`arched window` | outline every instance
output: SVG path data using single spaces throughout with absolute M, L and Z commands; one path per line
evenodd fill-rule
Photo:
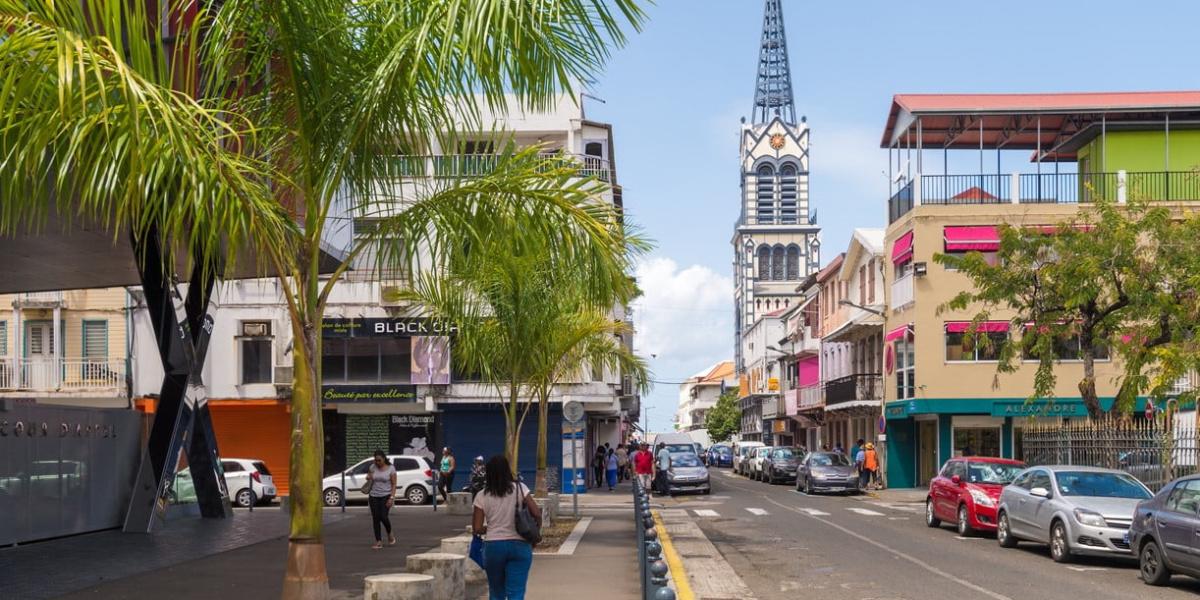
M 783 281 L 785 277 L 785 251 L 782 245 L 774 246 L 772 253 L 772 261 L 771 278 L 776 281 Z
M 779 219 L 782 224 L 798 224 L 798 203 L 797 170 L 796 166 L 792 164 L 786 164 L 780 169 Z
M 771 251 L 769 247 L 763 244 L 758 251 L 758 280 L 771 280 Z
M 774 168 L 769 165 L 762 165 L 757 172 L 756 218 L 758 224 L 767 224 L 774 223 L 775 213 L 775 196 L 774 191 L 775 183 Z
M 786 251 L 787 257 L 787 280 L 792 281 L 799 280 L 800 254 L 799 246 L 793 244 L 788 246 Z

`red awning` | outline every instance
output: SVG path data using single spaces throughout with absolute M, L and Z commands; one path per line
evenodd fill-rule
M 958 251 L 995 251 L 999 249 L 1000 239 L 994 226 L 970 226 L 968 227 L 944 227 L 945 250 L 949 252 Z
M 892 330 L 887 333 L 885 337 L 885 342 L 890 342 L 894 340 L 902 338 L 913 331 L 913 323 L 908 323 Z
M 912 258 L 913 254 L 913 243 L 914 231 L 909 231 L 896 240 L 893 246 L 892 255 L 893 263 L 898 264 L 902 263 Z
M 980 323 L 976 330 L 979 332 L 999 333 L 1008 331 L 1011 324 L 1007 321 L 986 321 Z M 971 321 L 953 321 L 945 323 L 946 332 L 951 333 L 960 333 L 970 331 Z

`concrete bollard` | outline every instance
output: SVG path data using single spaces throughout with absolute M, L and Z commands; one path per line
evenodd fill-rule
M 468 560 L 465 555 L 445 553 L 426 553 L 407 556 L 407 570 L 411 573 L 418 573 L 433 576 L 433 594 L 427 598 L 431 600 L 458 600 L 465 595 L 465 564 Z
M 472 495 L 468 492 L 453 492 L 449 494 L 447 504 L 449 514 L 454 515 L 469 515 L 473 514 L 473 504 Z
M 428 575 L 408 573 L 398 573 L 369 576 L 364 579 L 364 600 L 425 600 L 433 595 L 433 577 Z
M 547 498 L 535 498 L 535 502 L 541 511 L 543 522 L 543 527 L 548 527 L 554 524 L 554 523 L 557 518 L 557 510 L 554 503 Z
M 282 514 L 290 514 L 291 504 L 290 500 L 290 496 L 284 495 L 278 498 L 279 502 L 280 510 Z
M 460 555 L 469 557 L 471 539 L 470 535 L 460 536 L 442 539 L 440 551 L 444 553 Z M 486 583 L 486 574 L 480 566 L 474 561 L 469 559 L 465 563 L 464 572 L 465 580 L 468 585 L 479 583 Z

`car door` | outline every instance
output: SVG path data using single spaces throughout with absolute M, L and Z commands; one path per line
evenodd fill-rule
M 1172 491 L 1163 508 L 1154 517 L 1155 532 L 1169 563 L 1183 570 L 1200 570 L 1200 558 L 1197 554 L 1200 550 L 1200 521 L 1197 517 L 1198 502 L 1200 504 L 1200 480 L 1181 481 Z
M 249 477 L 242 465 L 238 461 L 222 460 L 221 463 L 229 495 L 232 499 L 241 489 L 247 489 L 249 484 Z
M 955 468 L 959 461 L 951 460 L 945 463 L 941 471 L 930 483 L 931 489 L 930 494 L 934 503 L 934 513 L 939 519 L 950 520 L 954 518 L 955 507 L 951 506 L 953 495 L 956 493 L 951 479 L 955 472 Z
M 373 459 L 368 459 L 357 464 L 346 472 L 346 498 L 366 499 L 366 495 L 361 492 L 362 485 L 366 482 L 366 478 L 369 468 L 373 463 Z
M 1055 485 L 1052 474 L 1049 470 L 1038 469 L 1031 476 L 1029 486 L 1029 492 L 1022 498 L 1020 510 L 1030 538 L 1039 541 L 1048 542 L 1050 525 L 1053 515 L 1053 499 L 1057 497 L 1059 493 Z M 1035 496 L 1032 491 L 1040 488 L 1047 490 L 1050 494 L 1046 497 Z
M 1030 538 L 1029 512 L 1031 495 L 1032 482 L 1037 470 L 1030 470 L 1018 476 L 1010 486 L 1006 487 L 1002 493 L 1002 498 L 1005 503 L 1009 522 L 1010 532 L 1014 535 L 1024 538 Z
M 393 458 L 393 464 L 397 472 L 397 495 L 403 495 L 405 490 L 414 483 L 418 483 L 423 478 L 423 470 L 419 470 L 419 465 L 416 458 L 402 456 Z

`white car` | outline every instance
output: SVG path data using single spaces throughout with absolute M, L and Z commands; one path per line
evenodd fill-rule
M 763 461 L 768 455 L 773 447 L 762 446 L 757 447 L 750 451 L 750 455 L 746 460 L 746 472 L 748 478 L 761 481 L 764 480 L 762 476 L 762 465 Z
M 733 451 L 732 467 L 735 473 L 743 475 L 748 475 L 747 469 L 749 465 L 748 460 L 753 449 L 764 446 L 763 442 L 747 441 L 734 442 Z
M 277 495 L 277 489 L 273 482 L 273 478 L 269 470 L 263 461 L 254 459 L 222 458 L 221 463 L 231 500 L 238 507 L 248 507 L 253 500 L 257 504 L 269 504 Z
M 410 504 L 419 505 L 429 502 L 434 491 L 433 484 L 433 466 L 429 459 L 424 457 L 399 455 L 389 455 L 389 459 L 397 472 L 397 498 L 407 500 Z M 367 495 L 360 492 L 369 468 L 374 462 L 373 457 L 363 460 L 344 471 L 345 501 L 357 500 L 366 501 Z M 322 484 L 323 492 L 322 496 L 325 506 L 333 507 L 341 505 L 343 498 L 343 473 L 338 473 L 324 478 Z

